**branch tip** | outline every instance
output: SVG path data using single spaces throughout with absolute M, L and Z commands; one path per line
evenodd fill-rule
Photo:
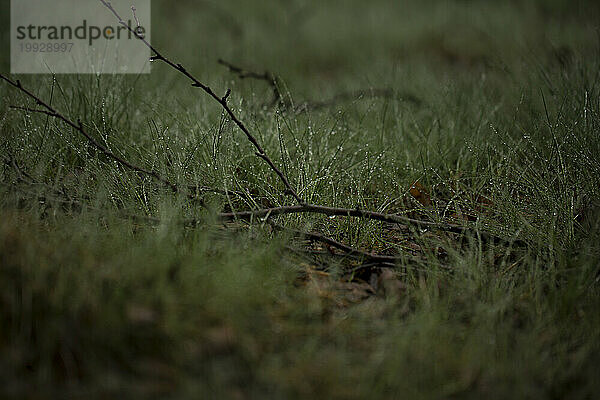
M 228 88 L 225 94 L 221 99 L 221 102 L 226 102 L 231 93 L 231 89 L 229 88 Z

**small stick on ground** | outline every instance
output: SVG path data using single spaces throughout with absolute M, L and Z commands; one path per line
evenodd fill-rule
M 304 237 L 315 242 L 320 242 L 343 251 L 348 256 L 362 258 L 372 261 L 393 264 L 399 259 L 395 256 L 382 255 L 374 253 L 363 251 L 344 244 L 322 234 L 313 232 L 305 232 L 298 230 L 284 227 L 275 223 L 271 223 L 272 227 L 277 230 L 290 232 L 296 235 Z

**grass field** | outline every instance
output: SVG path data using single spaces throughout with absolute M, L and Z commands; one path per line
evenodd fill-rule
M 285 187 L 219 105 L 166 64 L 156 61 L 149 76 L 40 75 L 15 77 L 71 120 L 80 119 L 93 137 L 116 155 L 156 172 L 177 185 L 201 185 L 216 189 L 191 197 L 173 192 L 146 175 L 129 170 L 93 146 L 78 131 L 46 115 L 8 108 L 36 104 L 5 82 L 0 83 L 0 361 L 0 398 L 331 399 L 411 399 L 472 398 L 591 399 L 598 396 L 600 373 L 600 7 L 591 1 L 264 1 L 153 1 L 152 44 L 221 94 L 231 87 L 229 104 L 304 200 L 315 204 L 380 212 L 436 223 L 430 227 L 387 223 L 361 218 L 304 213 L 221 222 L 216 214 L 296 204 Z M 320 241 L 311 241 L 296 231 L 317 233 L 367 253 L 398 257 L 392 264 L 349 254 Z M 265 80 L 244 78 L 218 63 L 219 58 L 250 71 L 273 73 L 281 99 L 272 106 L 273 88 Z M 0 1 L 1 26 L 9 26 L 8 0 Z M 0 30 L 0 44 L 9 49 L 8 29 Z M 1 56 L 0 72 L 10 71 L 8 56 Z M 444 224 L 463 227 L 463 234 L 448 232 Z

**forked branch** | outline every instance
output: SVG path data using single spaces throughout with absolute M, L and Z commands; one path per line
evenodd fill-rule
M 265 103 L 264 106 L 273 107 L 283 103 L 283 97 L 280 92 L 278 78 L 269 71 L 266 71 L 262 73 L 247 70 L 232 64 L 222 59 L 218 59 L 218 63 L 228 68 L 229 71 L 237 75 L 239 79 L 253 79 L 265 81 L 271 88 L 273 93 L 273 97 L 270 103 Z

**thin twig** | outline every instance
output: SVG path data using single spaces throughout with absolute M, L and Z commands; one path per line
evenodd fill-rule
M 234 219 L 241 219 L 248 220 L 254 218 L 258 218 L 273 217 L 278 215 L 310 213 L 326 215 L 331 217 L 335 216 L 354 217 L 392 223 L 396 223 L 407 224 L 424 228 L 439 229 L 456 233 L 462 233 L 470 228 L 449 224 L 418 220 L 395 214 L 388 214 L 359 209 L 333 207 L 311 204 L 300 205 L 285 206 L 246 211 L 223 213 L 219 214 L 220 218 L 229 220 Z
M 238 66 L 236 66 L 222 59 L 218 59 L 217 62 L 222 65 L 228 68 L 230 72 L 234 73 L 241 79 L 251 78 L 253 79 L 264 80 L 271 84 L 273 83 L 275 79 L 271 73 L 267 71 L 260 73 L 252 71 L 246 70 Z
M 382 255 L 374 253 L 363 251 L 344 244 L 331 238 L 315 232 L 305 232 L 298 230 L 284 227 L 275 223 L 271 223 L 274 229 L 282 231 L 286 231 L 306 238 L 312 241 L 319 242 L 327 244 L 344 252 L 346 255 L 360 258 L 364 258 L 372 261 L 388 263 L 393 263 L 399 258 L 395 256 Z
M 329 99 L 312 101 L 308 100 L 301 103 L 293 108 L 294 113 L 298 113 L 320 109 L 333 106 L 339 103 L 361 99 L 375 98 L 394 99 L 399 98 L 412 103 L 418 106 L 422 104 L 422 100 L 413 94 L 409 93 L 401 93 L 391 88 L 371 88 L 338 93 Z M 292 106 L 289 104 L 284 104 L 284 100 L 279 89 L 279 84 L 277 78 L 269 70 L 262 73 L 248 70 L 219 58 L 218 63 L 228 68 L 230 72 L 234 73 L 241 79 L 245 79 L 249 78 L 266 81 L 272 87 L 273 93 L 273 99 L 270 104 L 271 108 L 280 104 L 284 109 Z
M 234 73 L 241 79 L 251 79 L 262 80 L 268 83 L 268 84 L 272 89 L 273 97 L 270 103 L 265 103 L 265 106 L 270 107 L 274 107 L 283 103 L 283 97 L 279 89 L 279 84 L 276 76 L 269 71 L 261 73 L 247 70 L 232 64 L 222 59 L 218 59 L 218 63 L 228 68 L 230 72 Z
M 144 37 L 140 35 L 126 23 L 108 1 L 100 0 L 115 16 L 118 20 L 120 24 L 131 32 L 149 48 L 155 54 L 151 57 L 151 61 L 161 61 L 167 64 L 185 76 L 192 82 L 192 86 L 201 89 L 219 103 L 232 120 L 246 136 L 256 150 L 256 155 L 265 161 L 276 174 L 282 182 L 286 189 L 285 193 L 292 195 L 300 205 L 304 202 L 291 185 L 287 178 L 273 162 L 259 143 L 237 116 L 229 106 L 227 100 L 228 95 L 222 96 L 217 95 L 209 86 L 203 83 L 193 76 L 182 64 L 173 62 L 161 53 L 148 42 Z
M 69 119 L 57 111 L 52 106 L 45 102 L 39 97 L 24 87 L 19 80 L 14 81 L 0 72 L 0 78 L 27 95 L 36 101 L 37 105 L 43 107 L 43 109 L 36 109 L 24 107 L 11 107 L 18 109 L 48 115 L 62 121 L 76 130 L 80 133 L 95 147 L 107 156 L 111 158 L 123 166 L 127 168 L 147 175 L 171 188 L 175 192 L 179 192 L 178 186 L 160 175 L 157 172 L 148 170 L 132 163 L 115 154 L 99 142 L 88 133 L 79 119 L 75 122 Z
M 353 217 L 390 223 L 399 224 L 404 224 L 424 229 L 436 230 L 459 234 L 477 233 L 483 242 L 505 242 L 522 247 L 527 246 L 527 242 L 519 239 L 506 239 L 502 237 L 486 231 L 482 231 L 477 227 L 463 226 L 448 223 L 418 220 L 404 216 L 395 214 L 389 214 L 359 209 L 333 207 L 311 204 L 285 206 L 246 211 L 223 213 L 218 214 L 218 218 L 226 220 L 233 220 L 237 219 L 248 220 L 262 218 L 267 220 L 278 215 L 308 213 L 325 215 L 331 217 L 335 216 L 348 217 Z M 190 219 L 189 223 L 194 223 Z
M 39 109 L 28 107 L 10 105 L 9 108 L 28 112 L 41 114 L 56 118 L 61 120 L 81 133 L 95 147 L 103 153 L 129 169 L 146 174 L 169 187 L 175 192 L 180 192 L 179 186 L 164 178 L 154 171 L 150 171 L 133 164 L 126 160 L 116 155 L 90 136 L 84 129 L 80 121 L 76 124 L 64 116 L 27 90 L 23 88 L 19 81 L 14 82 L 7 77 L 0 73 L 0 78 L 8 82 L 19 89 L 37 102 L 38 104 L 46 109 Z M 247 197 L 245 193 L 237 191 L 218 189 L 201 185 L 187 185 L 186 188 L 194 193 L 213 193 L 227 195 L 233 195 L 241 197 Z

